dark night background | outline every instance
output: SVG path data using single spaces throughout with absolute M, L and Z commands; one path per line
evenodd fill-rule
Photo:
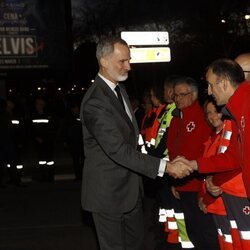
M 61 59 L 55 51 L 58 65 L 56 63 L 46 70 L 19 70 L 1 71 L 1 78 L 6 84 L 6 92 L 10 89 L 12 94 L 22 92 L 28 94 L 34 91 L 38 85 L 46 87 L 48 91 L 55 92 L 58 87 L 62 88 L 68 93 L 88 87 L 98 69 L 95 54 L 95 47 L 100 37 L 107 34 L 120 35 L 120 31 L 169 31 L 171 55 L 172 59 L 170 63 L 157 63 L 137 64 L 133 65 L 127 85 L 130 92 L 137 94 L 153 83 L 160 81 L 168 74 L 177 74 L 193 76 L 199 81 L 203 75 L 205 68 L 212 60 L 221 57 L 235 58 L 239 54 L 250 50 L 250 20 L 245 20 L 245 15 L 250 13 L 250 0 L 211 0 L 197 1 L 193 0 L 187 1 L 182 0 L 168 1 L 156 0 L 152 1 L 146 0 L 128 1 L 112 0 L 97 0 L 93 1 L 87 0 L 83 1 L 77 0 L 64 0 L 66 41 L 60 41 L 65 44 L 69 54 L 64 64 L 61 63 Z M 50 13 L 50 25 L 59 21 L 53 7 L 54 13 Z
M 75 47 L 74 54 L 75 69 L 74 74 L 77 81 L 85 83 L 94 77 L 97 67 L 94 54 L 95 44 L 99 37 L 106 34 L 118 34 L 122 31 L 169 31 L 171 55 L 172 59 L 170 63 L 157 63 L 135 64 L 134 63 L 128 85 L 133 92 L 140 93 L 147 86 L 163 79 L 169 74 L 177 74 L 193 76 L 198 80 L 202 77 L 206 66 L 213 60 L 220 57 L 225 57 L 234 58 L 239 54 L 250 50 L 250 21 L 243 18 L 250 10 L 250 2 L 246 0 L 238 1 L 213 0 L 207 1 L 183 1 L 179 0 L 175 1 L 162 1 L 158 0 L 152 1 L 134 1 L 130 0 L 126 1 L 110 1 L 85 1 L 76 8 L 73 1 L 72 5 L 73 15 L 73 34 Z

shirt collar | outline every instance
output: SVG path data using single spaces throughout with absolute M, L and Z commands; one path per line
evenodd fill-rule
M 118 83 L 116 84 L 106 78 L 99 73 L 98 72 L 99 77 L 109 86 L 112 91 L 114 91 L 115 87 L 119 84 Z

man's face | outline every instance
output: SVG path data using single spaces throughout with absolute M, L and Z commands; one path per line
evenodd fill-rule
M 193 93 L 194 95 L 194 93 L 190 88 L 188 84 L 184 83 L 183 83 L 176 85 L 174 88 L 174 100 L 176 104 L 177 108 L 182 109 L 192 105 L 195 100 Z
M 128 71 L 131 69 L 129 61 L 130 61 L 130 52 L 128 47 L 119 43 L 118 43 L 114 45 L 114 52 L 104 57 L 102 63 L 103 68 L 105 75 L 106 78 L 115 83 L 119 82 L 120 81 L 125 81 L 128 77 Z
M 218 76 L 213 73 L 211 69 L 210 69 L 207 71 L 206 78 L 208 85 L 208 95 L 212 95 L 213 96 L 215 100 L 217 105 L 225 105 L 228 101 L 227 94 L 222 80 L 219 79 Z

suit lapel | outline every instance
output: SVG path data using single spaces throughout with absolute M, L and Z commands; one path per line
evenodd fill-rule
M 118 99 L 115 94 L 105 82 L 97 75 L 95 80 L 96 82 L 100 87 L 103 91 L 105 95 L 109 97 L 114 108 L 118 110 L 118 112 L 124 120 L 128 123 L 130 127 L 134 128 L 137 134 L 137 131 L 134 126 L 126 112 L 121 105 Z M 125 92 L 122 86 L 121 91 L 123 96 L 129 108 L 129 110 L 131 110 L 130 105 L 127 100 L 127 94 L 125 94 L 123 93 Z M 133 111 L 132 114 L 133 116 Z M 133 119 L 134 121 L 134 118 Z
M 125 90 L 125 88 L 123 84 L 118 84 L 121 86 L 120 90 L 121 88 L 121 92 L 125 100 L 130 112 L 132 118 L 132 122 L 137 136 L 139 133 L 139 131 L 136 119 L 134 115 L 134 113 L 130 104 L 130 101 L 128 96 Z

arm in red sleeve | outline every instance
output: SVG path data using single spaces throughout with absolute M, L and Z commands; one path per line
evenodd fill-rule
M 198 167 L 198 171 L 201 173 L 216 173 L 228 171 L 240 168 L 239 146 L 237 141 L 238 135 L 238 131 L 236 126 L 233 122 L 232 125 L 232 134 L 230 142 L 230 144 L 225 152 L 223 153 L 205 158 L 198 158 L 197 161 Z

